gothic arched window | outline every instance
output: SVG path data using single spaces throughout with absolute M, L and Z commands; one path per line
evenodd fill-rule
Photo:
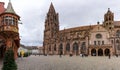
M 120 37 L 120 30 L 117 30 L 116 32 L 116 36 L 119 37 Z
M 66 46 L 66 51 L 70 51 L 70 44 L 68 42 Z

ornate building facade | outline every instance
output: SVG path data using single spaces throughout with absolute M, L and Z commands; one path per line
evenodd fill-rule
M 13 3 L 9 2 L 7 8 L 4 7 L 4 2 L 0 2 L 0 59 L 4 57 L 4 55 L 5 51 L 11 48 L 12 50 L 13 48 L 14 53 L 14 57 L 17 58 L 17 53 L 20 43 L 19 33 L 18 22 L 20 20 L 20 16 L 16 14 L 12 6 L 12 4 Z
M 51 54 L 56 55 L 62 53 L 64 55 L 74 54 L 73 55 L 85 54 L 93 56 L 108 56 L 109 54 L 113 55 L 118 54 L 120 54 L 120 21 L 115 21 L 114 18 L 114 14 L 109 8 L 108 10 L 104 15 L 104 22 L 100 24 L 101 23 L 97 22 L 96 25 L 81 26 L 79 27 L 72 28 L 61 30 L 59 30 L 59 16 L 56 12 L 52 3 L 51 4 L 45 20 L 45 24 L 44 37 L 43 46 L 44 54 Z

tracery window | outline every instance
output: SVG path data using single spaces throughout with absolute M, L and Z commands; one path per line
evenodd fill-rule
M 101 37 L 102 39 L 102 35 L 100 34 L 96 34 L 96 38 L 100 39 Z
M 117 49 L 120 50 L 120 45 L 117 45 Z
M 116 37 L 120 37 L 120 30 L 117 30 L 116 33 Z

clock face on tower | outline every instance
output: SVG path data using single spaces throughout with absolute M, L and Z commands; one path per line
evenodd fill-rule
M 100 34 L 96 34 L 96 38 L 98 39 L 102 38 L 102 35 Z

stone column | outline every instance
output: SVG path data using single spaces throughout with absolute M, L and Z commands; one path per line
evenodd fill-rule
M 81 54 L 81 43 L 79 41 L 79 48 L 77 49 L 79 49 L 78 53 Z
M 87 54 L 91 56 L 91 49 L 89 47 L 89 54 Z
M 110 55 L 113 55 L 113 51 L 112 53 L 113 49 L 111 47 L 110 50 Z
M 46 44 L 44 50 L 45 50 L 45 54 L 48 54 L 48 46 Z
M 71 42 L 70 45 L 70 54 L 73 54 L 73 47 Z
M 81 46 L 79 46 L 79 50 L 78 53 L 81 54 Z
M 96 56 L 98 56 L 98 49 L 96 49 Z
M 104 53 L 105 49 L 106 48 L 101 49 L 103 50 L 103 56 L 105 56 L 105 51 Z
M 53 54 L 53 48 L 52 44 L 50 45 L 51 49 L 50 54 Z
M 86 45 L 85 43 L 86 47 L 86 55 L 88 52 L 88 47 L 89 41 L 87 36 L 86 39 Z
M 57 53 L 58 55 L 59 53 L 59 44 L 56 45 Z
M 65 41 L 63 44 L 63 55 L 65 55 L 66 46 L 65 45 Z

